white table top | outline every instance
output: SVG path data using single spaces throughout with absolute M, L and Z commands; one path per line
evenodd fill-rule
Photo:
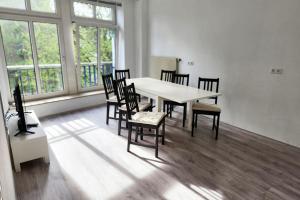
M 171 100 L 180 103 L 184 103 L 197 100 L 204 99 L 211 97 L 219 96 L 222 94 L 203 90 L 189 86 L 186 86 L 173 83 L 159 80 L 151 78 L 137 78 L 133 79 L 128 79 L 127 82 L 128 85 L 132 83 L 134 83 L 137 92 L 142 91 L 161 97 L 161 98 Z

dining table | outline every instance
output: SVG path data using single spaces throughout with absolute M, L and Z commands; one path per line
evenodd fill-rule
M 187 103 L 187 129 L 190 130 L 192 129 L 192 115 L 193 113 L 192 108 L 193 104 L 198 100 L 208 99 L 211 97 L 221 96 L 221 93 L 217 93 L 210 91 L 205 90 L 196 88 L 191 86 L 187 86 L 174 83 L 160 80 L 148 77 L 141 78 L 137 78 L 127 79 L 126 82 L 127 85 L 134 83 L 135 89 L 137 93 L 150 99 L 154 99 L 156 103 L 155 110 L 153 111 L 161 112 L 162 104 L 164 100 L 170 100 L 179 103 Z

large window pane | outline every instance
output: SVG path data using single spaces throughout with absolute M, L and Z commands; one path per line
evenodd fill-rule
M 82 17 L 92 18 L 94 17 L 93 10 L 93 5 L 84 3 L 74 2 L 73 6 L 74 8 L 74 12 L 75 16 Z
M 51 92 L 62 91 L 63 89 L 62 64 L 61 66 L 60 52 L 57 26 L 56 24 L 42 23 L 36 23 L 35 21 L 34 26 L 35 38 L 36 42 L 38 61 L 39 71 L 40 69 L 41 88 L 43 93 L 47 93 Z
M 3 7 L 17 9 L 21 9 L 25 10 L 25 0 L 0 0 L 0 7 Z
M 30 1 L 31 5 L 31 9 L 34 11 L 43 12 L 54 13 L 56 12 L 55 5 L 55 0 L 32 0 Z
M 28 22 L 4 20 L 0 20 L 1 31 L 3 42 L 8 73 L 9 83 L 12 92 L 17 82 L 18 82 L 22 88 L 22 90 L 25 95 L 29 95 L 36 94 L 37 90 L 35 72 L 33 64 L 31 44 L 29 33 Z
M 81 78 L 81 87 L 84 88 L 90 87 L 98 85 L 98 77 L 97 56 L 97 28 L 95 27 L 88 27 L 80 26 L 79 29 L 79 47 L 80 56 Z
M 96 6 L 96 18 L 98 19 L 112 21 L 113 19 L 113 9 L 108 7 Z
M 100 45 L 101 65 L 101 72 L 104 74 L 112 73 L 115 74 L 113 72 L 115 68 L 115 30 L 107 28 L 101 28 L 100 31 Z

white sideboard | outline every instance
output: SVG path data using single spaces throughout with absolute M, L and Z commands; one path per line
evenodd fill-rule
M 38 124 L 38 126 L 28 129 L 35 134 L 20 134 L 17 136 L 14 135 L 18 132 L 17 122 L 19 117 L 15 116 L 10 118 L 8 122 L 8 128 L 9 132 L 10 144 L 14 165 L 16 172 L 20 172 L 21 170 L 20 163 L 26 162 L 32 160 L 39 158 L 43 158 L 46 163 L 49 163 L 49 159 L 48 144 L 47 137 L 34 111 L 30 111 L 25 114 L 27 124 Z

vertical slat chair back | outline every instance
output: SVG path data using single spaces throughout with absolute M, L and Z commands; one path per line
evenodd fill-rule
M 166 70 L 161 70 L 161 80 L 169 82 L 174 82 L 174 76 L 176 72 L 174 69 L 174 71 Z
M 189 84 L 189 74 L 175 74 L 174 77 L 174 83 L 182 85 L 184 85 L 188 86 Z
M 214 92 L 218 93 L 219 91 L 219 78 L 213 79 L 215 78 L 203 78 L 199 77 L 198 84 L 198 88 L 201 89 L 208 91 Z M 212 97 L 209 99 L 213 99 L 215 100 L 215 104 L 217 104 L 218 100 L 218 97 Z
M 114 94 L 113 76 L 112 74 L 108 74 L 106 75 L 102 75 L 102 79 L 104 87 L 106 98 L 107 99 L 109 99 L 111 94 Z
M 116 94 L 119 105 L 120 107 L 122 103 L 123 102 L 125 101 L 125 98 L 124 87 L 128 86 L 126 84 L 126 80 L 125 78 L 121 78 L 123 79 L 114 80 L 114 86 L 115 94 Z
M 125 101 L 127 111 L 128 119 L 131 119 L 131 114 L 134 110 L 134 112 L 139 112 L 138 100 L 137 99 L 134 83 L 133 83 L 128 86 L 124 87 Z
M 130 79 L 130 70 L 128 69 L 124 70 L 115 70 L 115 79 L 118 79 L 116 80 L 124 78 L 126 79 Z

